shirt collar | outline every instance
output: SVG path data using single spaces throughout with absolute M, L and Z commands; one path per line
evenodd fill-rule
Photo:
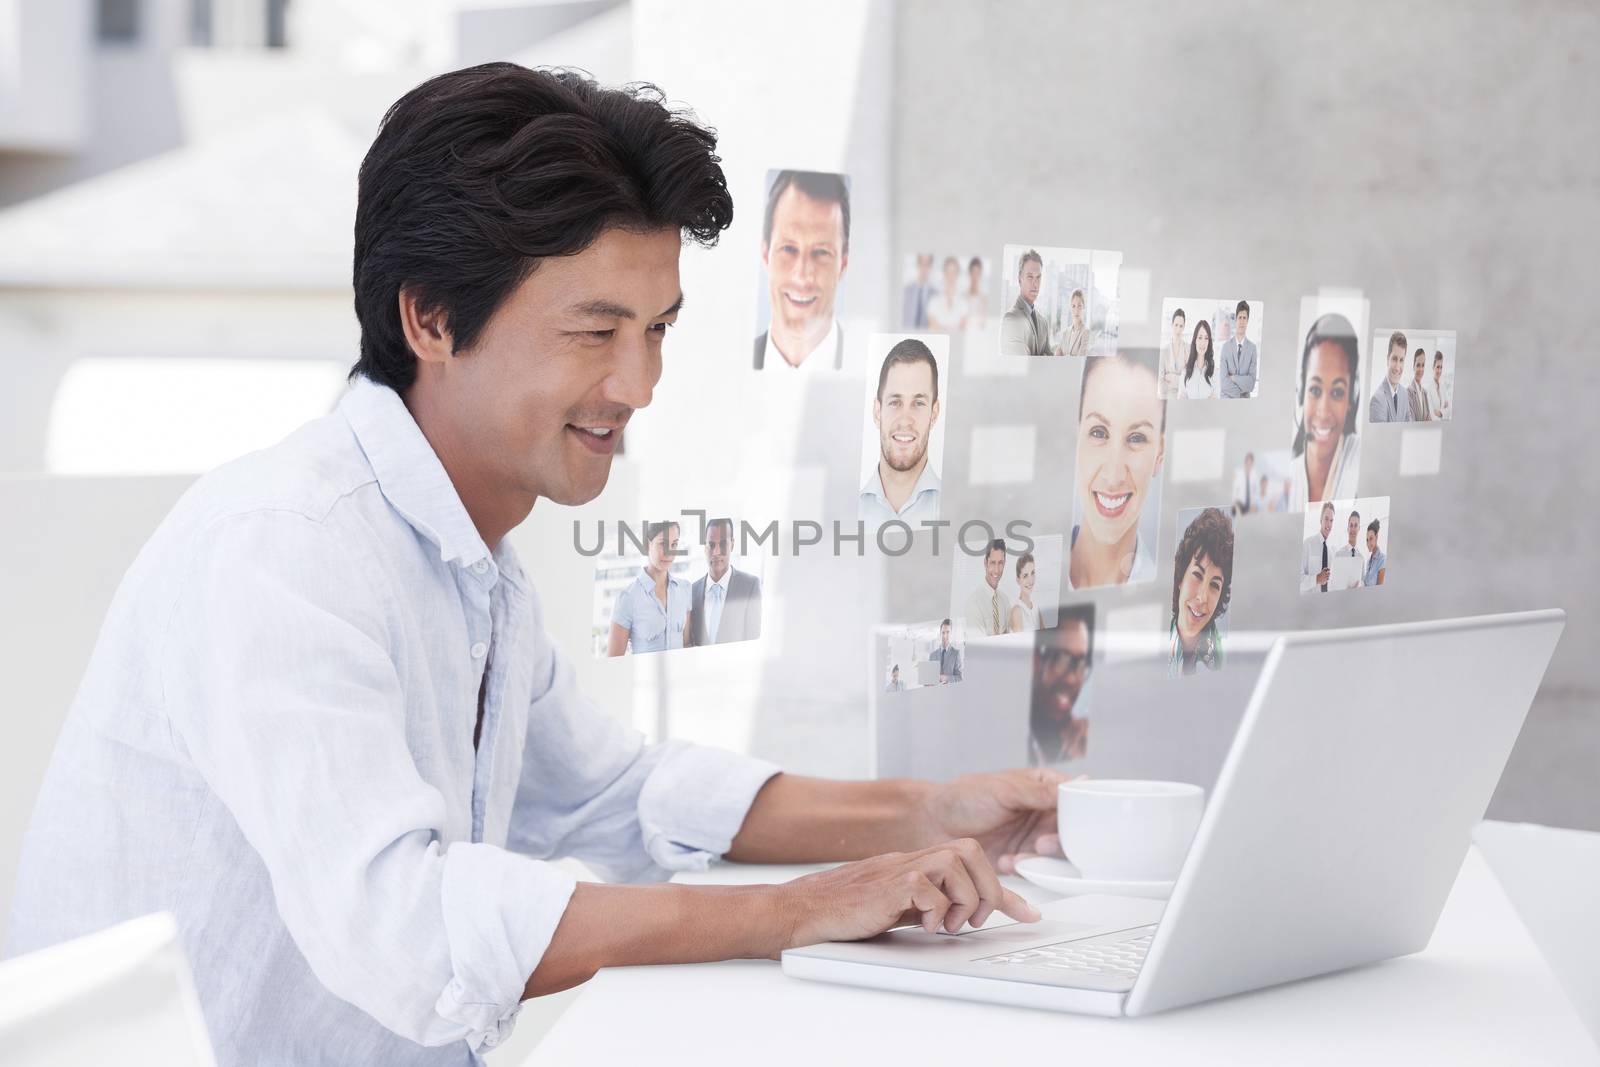
M 797 371 L 816 367 L 819 355 L 825 357 L 822 361 L 831 369 L 839 343 L 839 324 L 836 318 L 831 325 L 829 331 L 798 366 L 790 364 L 776 347 L 770 328 L 767 332 L 763 367 L 781 367 Z
M 441 463 L 398 393 L 359 374 L 337 406 L 351 427 L 373 471 L 385 499 L 423 536 L 438 547 L 442 561 L 469 564 L 492 557 Z
M 941 489 L 941 480 L 930 461 L 924 464 L 924 468 L 907 499 L 905 506 L 895 514 L 902 514 L 908 509 L 925 493 L 930 491 L 937 492 Z M 862 495 L 874 498 L 885 506 L 889 507 L 881 479 L 881 469 L 875 465 L 867 483 L 863 486 Z
M 708 590 L 710 586 L 718 586 L 723 589 L 724 595 L 728 592 L 731 579 L 734 570 L 730 564 L 720 580 L 712 578 L 708 570 L 706 577 Z

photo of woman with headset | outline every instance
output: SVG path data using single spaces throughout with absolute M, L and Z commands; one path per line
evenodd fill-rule
M 1290 510 L 1303 510 L 1307 503 L 1355 496 L 1359 465 L 1359 369 L 1361 365 L 1357 327 L 1340 311 L 1321 312 L 1310 325 L 1302 350 L 1295 406 L 1296 431 L 1292 447 L 1293 467 Z M 1308 298 L 1302 304 L 1302 321 L 1317 310 L 1317 298 Z

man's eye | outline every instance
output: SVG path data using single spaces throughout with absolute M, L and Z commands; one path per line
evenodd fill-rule
M 663 335 L 674 324 L 670 322 L 661 322 L 653 324 L 650 328 L 651 332 Z
M 609 339 L 614 335 L 614 330 L 609 329 L 605 330 L 599 330 L 585 331 L 588 336 L 601 340 Z

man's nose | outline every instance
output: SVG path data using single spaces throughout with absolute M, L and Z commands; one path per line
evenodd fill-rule
M 616 348 L 614 365 L 605 382 L 604 396 L 608 401 L 637 409 L 647 406 L 651 401 L 654 387 L 661 375 L 661 362 L 659 353 L 654 351 L 643 337 L 622 340 Z

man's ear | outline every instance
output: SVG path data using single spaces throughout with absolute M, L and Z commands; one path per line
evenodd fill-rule
M 761 261 L 764 267 L 769 267 L 770 243 L 764 240 L 761 245 Z
M 940 415 L 940 401 L 936 399 L 931 403 L 931 416 L 929 425 L 930 433 L 934 425 L 936 425 Z
M 421 307 L 414 291 L 403 288 L 398 291 L 398 308 L 403 334 L 409 346 L 418 359 L 430 363 L 445 363 L 454 353 L 453 337 L 445 323 L 446 316 L 441 309 Z
M 873 424 L 881 429 L 881 399 L 875 398 L 873 404 Z
M 848 246 L 841 251 L 840 262 L 840 275 L 843 276 L 848 267 L 849 257 Z

